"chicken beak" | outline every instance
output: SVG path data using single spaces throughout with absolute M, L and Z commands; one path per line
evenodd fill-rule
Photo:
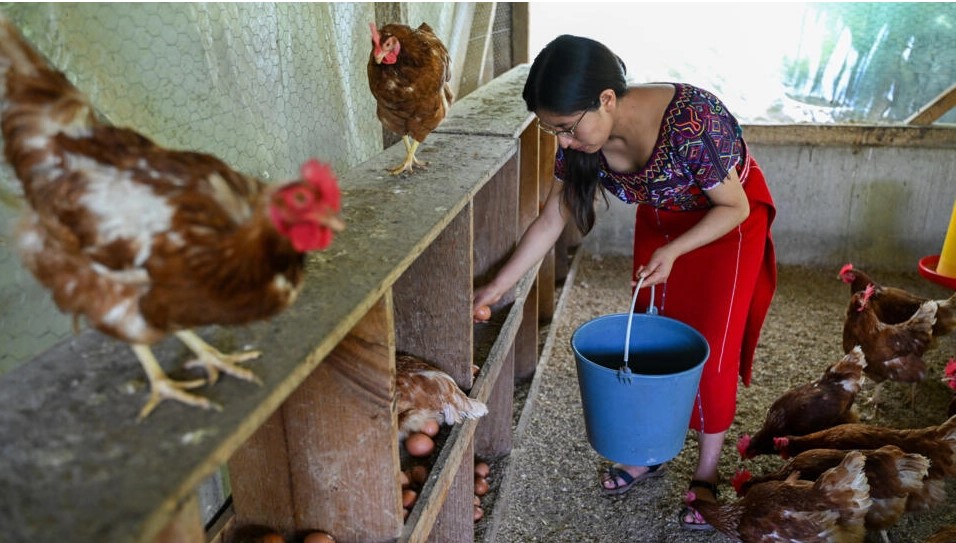
M 318 223 L 330 229 L 335 232 L 342 232 L 345 228 L 345 223 L 338 215 L 324 214 L 318 218 Z

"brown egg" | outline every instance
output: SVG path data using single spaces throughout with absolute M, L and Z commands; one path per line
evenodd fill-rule
M 418 495 L 416 491 L 409 489 L 407 489 L 402 492 L 402 502 L 403 508 L 410 509 L 415 503 L 417 499 Z
M 473 498 L 473 505 L 476 506 L 480 506 L 481 504 L 480 498 L 476 495 Z
M 439 432 L 440 428 L 439 422 L 433 419 L 428 419 L 424 424 L 421 430 L 421 432 L 429 436 L 434 437 Z
M 486 305 L 482 305 L 475 309 L 474 314 L 474 319 L 482 322 L 487 321 L 490 319 L 492 313 L 490 307 Z
M 416 465 L 409 470 L 409 476 L 412 482 L 420 486 L 424 485 L 426 481 L 429 474 L 429 471 L 427 467 L 423 465 Z
M 285 543 L 285 540 L 283 536 L 277 533 L 267 533 L 259 539 L 259 543 Z
M 413 433 L 406 438 L 405 443 L 405 447 L 410 455 L 418 457 L 425 457 L 431 454 L 434 449 L 434 442 L 429 436 L 423 433 Z
M 474 465 L 474 471 L 475 475 L 486 479 L 490 472 L 490 467 L 487 463 L 483 462 L 479 462 Z
M 321 531 L 317 531 L 311 533 L 307 535 L 303 541 L 303 543 L 335 543 L 335 539 L 329 534 Z
M 486 480 L 482 477 L 477 477 L 476 475 L 474 483 L 474 491 L 475 495 L 480 496 L 484 496 L 488 492 L 490 487 Z
M 400 471 L 400 478 L 401 488 L 404 489 L 410 486 L 411 480 L 409 473 L 406 471 Z
M 481 507 L 479 506 L 475 506 L 474 509 L 474 522 L 477 522 L 483 518 L 483 511 Z
M 477 365 L 472 364 L 472 373 L 473 377 L 476 377 L 480 371 L 480 367 Z

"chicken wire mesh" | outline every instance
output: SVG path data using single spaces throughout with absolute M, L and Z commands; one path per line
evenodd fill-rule
M 330 162 L 339 173 L 364 161 L 395 141 L 376 118 L 376 104 L 368 88 L 366 66 L 371 45 L 368 23 L 402 22 L 415 26 L 426 21 L 446 44 L 453 59 L 453 82 L 459 98 L 510 67 L 510 40 L 500 37 L 510 32 L 510 10 L 494 3 L 114 3 L 104 4 L 2 3 L 0 9 L 48 59 L 91 99 L 101 115 L 116 125 L 132 127 L 162 146 L 214 154 L 238 170 L 274 182 L 296 176 L 300 164 L 311 156 Z M 22 210 L 21 189 L 5 162 L 0 174 L 0 376 L 73 333 L 73 320 L 59 312 L 48 294 L 22 266 L 13 248 L 15 223 Z

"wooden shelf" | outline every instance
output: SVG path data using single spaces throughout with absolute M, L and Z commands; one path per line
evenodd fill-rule
M 263 381 L 261 387 L 229 378 L 198 392 L 223 405 L 223 412 L 207 412 L 166 402 L 141 424 L 135 417 L 145 399 L 142 372 L 128 346 L 86 330 L 4 376 L 0 388 L 0 541 L 197 542 L 206 538 L 196 510 L 195 489 L 207 477 L 228 463 L 235 517 L 216 538 L 225 542 L 242 526 L 264 524 L 293 535 L 320 528 L 333 534 L 339 542 L 412 541 L 459 541 L 472 522 L 472 462 L 475 453 L 496 457 L 510 452 L 514 368 L 535 368 L 539 291 L 553 291 L 553 283 L 542 286 L 541 272 L 529 274 L 498 309 L 507 313 L 485 360 L 475 360 L 475 326 L 471 321 L 471 295 L 509 255 L 524 228 L 536 214 L 542 192 L 539 170 L 539 137 L 513 88 L 524 78 L 517 68 L 455 105 L 446 125 L 451 130 L 461 121 L 479 127 L 483 107 L 493 107 L 502 133 L 435 132 L 419 152 L 432 167 L 405 179 L 386 176 L 383 169 L 399 161 L 405 149 L 396 145 L 340 176 L 347 228 L 326 252 L 309 256 L 305 288 L 292 308 L 270 321 L 245 327 L 204 329 L 200 335 L 224 350 L 256 346 L 264 355 L 249 366 Z M 485 418 L 455 426 L 443 446 L 423 497 L 405 523 L 402 519 L 394 380 L 396 351 L 407 351 L 438 365 L 492 410 Z M 170 338 L 153 349 L 166 370 L 172 372 L 187 358 L 186 348 Z M 472 384 L 471 363 L 482 367 Z

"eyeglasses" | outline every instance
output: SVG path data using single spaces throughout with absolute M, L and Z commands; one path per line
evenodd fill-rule
M 571 127 L 565 130 L 549 126 L 541 122 L 540 119 L 537 119 L 537 125 L 540 131 L 558 137 L 567 137 L 574 138 L 574 133 L 578 125 L 584 117 L 591 110 L 590 107 L 584 110 L 581 115 L 571 126 Z

